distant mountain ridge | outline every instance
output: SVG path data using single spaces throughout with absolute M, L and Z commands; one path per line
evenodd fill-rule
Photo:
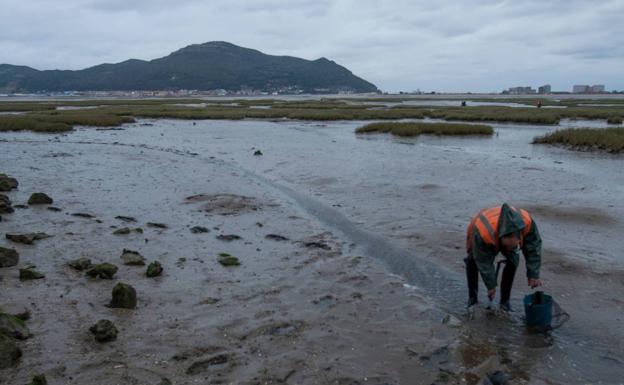
M 31 92 L 100 91 L 163 90 L 214 90 L 219 89 L 232 90 L 249 89 L 267 91 L 275 91 L 289 89 L 298 89 L 304 92 L 334 92 L 347 91 L 360 93 L 377 91 L 377 86 L 356 76 L 344 67 L 325 58 L 309 60 L 288 56 L 278 56 L 268 55 L 256 50 L 242 47 L 226 42 L 215 41 L 202 44 L 189 45 L 166 56 L 148 61 L 133 59 L 114 64 L 102 64 L 80 70 L 46 70 L 40 71 L 29 67 L 6 64 L 0 64 L 0 92 Z

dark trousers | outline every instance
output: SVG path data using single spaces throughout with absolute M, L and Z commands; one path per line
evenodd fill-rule
M 475 261 L 472 256 L 469 256 L 464 259 L 465 264 L 469 297 L 469 303 L 472 304 L 478 302 L 478 282 L 479 272 Z M 500 288 L 500 303 L 505 304 L 509 302 L 513 282 L 517 268 L 508 260 L 503 270 Z

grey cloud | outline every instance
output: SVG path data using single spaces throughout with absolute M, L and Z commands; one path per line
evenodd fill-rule
M 425 1 L 403 0 L 386 1 L 368 0 L 228 0 L 134 0 L 32 0 L 28 1 L 0 0 L 3 9 L 0 26 L 0 63 L 22 64 L 41 69 L 56 68 L 77 69 L 105 62 L 118 62 L 130 58 L 151 59 L 165 55 L 186 45 L 213 40 L 223 40 L 272 54 L 297 56 L 312 59 L 324 56 L 345 66 L 383 89 L 390 90 L 497 91 L 513 85 L 549 82 L 557 89 L 568 89 L 576 82 L 602 82 L 611 88 L 624 89 L 624 78 L 619 74 L 623 62 L 624 4 L 621 0 L 591 1 L 575 0 L 525 1 L 481 0 L 464 1 L 454 0 Z

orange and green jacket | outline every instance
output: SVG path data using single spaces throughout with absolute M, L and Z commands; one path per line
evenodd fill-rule
M 474 258 L 479 271 L 487 288 L 491 289 L 497 287 L 497 278 L 494 263 L 496 255 L 500 252 L 512 263 L 518 268 L 519 262 L 519 250 L 509 251 L 502 250 L 500 246 L 500 237 L 517 232 L 520 236 L 520 247 L 525 258 L 528 278 L 539 278 L 541 263 L 541 251 L 542 241 L 536 223 L 526 210 L 514 208 L 505 203 L 503 205 L 481 210 L 471 221 L 467 230 L 467 248 L 468 256 Z

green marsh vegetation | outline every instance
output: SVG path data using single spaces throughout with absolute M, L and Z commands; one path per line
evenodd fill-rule
M 407 137 L 412 136 L 416 136 L 424 134 L 444 136 L 492 135 L 494 131 L 491 126 L 478 124 L 444 123 L 410 122 L 378 122 L 365 125 L 356 129 L 356 133 L 360 134 L 373 133 L 390 133 L 394 135 Z
M 518 108 L 498 106 L 451 107 L 443 106 L 409 106 L 403 105 L 388 107 L 378 104 L 364 104 L 358 99 L 282 100 L 270 99 L 131 99 L 112 99 L 108 100 L 93 99 L 89 100 L 21 101 L 0 102 L 0 112 L 23 112 L 19 114 L 0 114 L 0 131 L 29 130 L 39 132 L 57 132 L 70 130 L 75 126 L 115 126 L 134 121 L 138 118 L 162 118 L 195 120 L 208 119 L 238 120 L 243 119 L 286 119 L 320 121 L 357 120 L 390 120 L 431 118 L 449 121 L 482 122 L 504 122 L 528 124 L 558 124 L 561 119 L 608 119 L 614 125 L 624 114 L 624 104 L 613 106 L 572 106 L 564 108 Z
M 591 150 L 596 150 L 614 153 L 620 153 L 624 152 L 624 127 L 614 127 L 610 128 L 599 129 L 585 128 L 573 128 L 558 130 L 540 137 L 534 137 L 533 144 L 546 144 L 561 145 L 571 149 L 584 151 Z

